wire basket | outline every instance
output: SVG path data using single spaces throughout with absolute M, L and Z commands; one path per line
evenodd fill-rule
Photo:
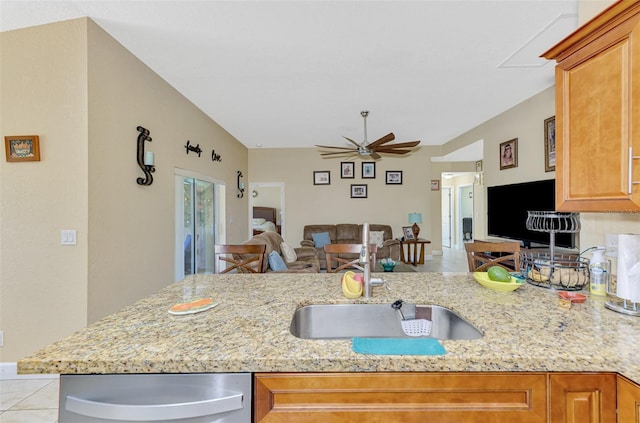
M 590 279 L 588 259 L 570 255 L 556 254 L 552 255 L 547 252 L 521 252 L 521 273 L 530 284 L 547 288 L 571 291 L 577 291 L 588 285 Z

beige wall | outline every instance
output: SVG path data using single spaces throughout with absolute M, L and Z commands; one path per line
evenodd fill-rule
M 41 162 L 7 163 L 3 155 L 0 164 L 2 219 L 0 223 L 0 329 L 4 331 L 4 347 L 0 347 L 0 361 L 13 361 L 37 347 L 48 343 L 84 326 L 87 318 L 87 200 L 87 165 L 88 147 L 87 143 L 86 24 L 80 21 L 74 21 L 61 25 L 51 25 L 2 33 L 0 70 L 2 83 L 0 118 L 2 135 L 40 135 Z M 61 229 L 77 229 L 78 245 L 74 247 L 60 245 Z
M 1 163 L 1 210 L 0 327 L 5 333 L 5 346 L 0 348 L 0 361 L 14 361 L 34 350 L 154 292 L 174 280 L 174 169 L 181 168 L 225 182 L 227 187 L 227 239 L 230 243 L 247 239 L 247 200 L 235 197 L 236 170 L 247 172 L 247 149 L 144 65 L 90 20 L 79 19 L 50 25 L 2 33 L 2 134 L 40 134 L 42 146 L 42 161 L 31 163 Z M 154 140 L 145 147 L 155 153 L 156 169 L 153 186 L 139 186 L 135 179 L 143 175 L 135 159 L 138 124 L 148 128 Z M 78 246 L 60 247 L 60 229 L 77 229 Z M 203 149 L 202 157 L 186 155 L 184 145 L 189 140 Z M 212 162 L 210 156 L 213 148 L 222 156 L 223 162 Z
M 302 239 L 303 227 L 310 224 L 360 223 L 365 222 L 391 225 L 395 237 L 402 237 L 402 226 L 408 226 L 408 212 L 421 212 L 423 216 L 420 237 L 433 241 L 429 250 L 441 250 L 440 203 L 440 191 L 430 191 L 430 179 L 439 179 L 441 172 L 451 170 L 473 170 L 474 163 L 432 163 L 429 158 L 441 155 L 441 147 L 424 146 L 404 158 L 386 157 L 376 162 L 376 179 L 361 179 L 361 160 L 357 158 L 344 159 L 334 158 L 330 159 L 322 158 L 317 149 L 253 149 L 249 151 L 250 182 L 257 183 L 264 181 L 285 183 L 285 200 L 286 220 L 285 239 L 291 246 L 299 246 Z M 340 179 L 340 161 L 355 161 L 356 178 L 352 179 Z M 350 199 L 350 184 L 368 184 L 368 195 L 366 199 Z M 386 170 L 403 172 L 403 185 L 385 185 L 385 174 Z M 330 171 L 330 185 L 313 185 L 313 171 Z

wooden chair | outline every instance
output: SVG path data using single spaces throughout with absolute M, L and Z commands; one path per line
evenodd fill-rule
M 222 262 L 228 263 L 225 269 L 220 271 L 218 266 L 217 273 L 222 274 L 230 272 L 234 270 L 239 273 L 262 273 L 266 245 L 254 245 L 250 244 L 246 245 L 235 245 L 215 244 L 215 255 L 218 259 L 216 264 L 221 266 Z
M 477 241 L 472 243 L 464 243 L 467 254 L 468 264 L 470 272 L 481 271 L 485 271 L 492 266 L 499 266 L 509 271 L 520 271 L 520 242 L 487 242 Z
M 364 272 L 364 268 L 359 263 L 359 258 L 362 248 L 362 244 L 324 244 L 324 250 L 326 255 L 327 269 L 327 273 L 335 273 L 347 269 L 353 268 Z M 375 267 L 377 246 L 376 244 L 370 244 L 370 269 L 373 273 Z M 347 254 L 347 253 L 359 255 L 354 259 L 339 257 L 338 254 Z M 332 266 L 335 261 L 337 263 L 337 267 L 333 270 Z

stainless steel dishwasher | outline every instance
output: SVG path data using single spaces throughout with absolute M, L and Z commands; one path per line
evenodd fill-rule
M 251 395 L 252 381 L 250 373 L 221 373 L 219 374 L 128 374 L 106 375 L 60 375 L 59 423 L 156 422 L 189 423 L 251 423 Z

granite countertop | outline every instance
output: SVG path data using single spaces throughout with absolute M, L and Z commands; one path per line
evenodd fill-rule
M 575 304 L 569 309 L 559 307 L 557 292 L 527 284 L 513 292 L 500 293 L 481 287 L 469 273 L 379 273 L 391 283 L 391 292 L 377 286 L 371 299 L 348 300 L 342 295 L 337 274 L 203 275 L 191 276 L 26 357 L 18 362 L 18 373 L 59 373 L 63 374 L 240 372 L 489 371 L 616 371 L 635 381 L 640 381 L 640 318 L 620 314 L 604 308 L 604 298 L 590 297 L 584 304 Z M 351 340 L 302 340 L 289 333 L 290 321 L 296 307 L 312 303 L 392 302 L 399 298 L 411 303 L 441 305 L 452 309 L 484 332 L 483 339 L 441 341 L 447 352 L 442 356 L 405 356 L 363 355 L 351 351 Z M 207 311 L 191 315 L 175 316 L 167 312 L 171 305 L 201 297 L 211 297 L 220 305 Z

